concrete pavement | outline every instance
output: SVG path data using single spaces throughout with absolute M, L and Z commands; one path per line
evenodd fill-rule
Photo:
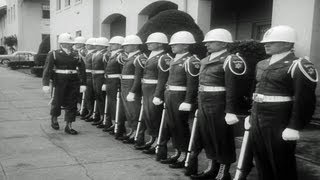
M 105 179 L 110 180 L 116 179 L 141 180 L 190 179 L 183 175 L 183 170 L 172 170 L 166 165 L 161 164 L 155 161 L 153 156 L 145 155 L 138 151 L 133 149 L 132 145 L 126 145 L 116 140 L 111 136 L 83 121 L 77 120 L 73 126 L 80 134 L 76 136 L 66 135 L 63 130 L 64 124 L 62 115 L 59 120 L 61 130 L 57 131 L 51 129 L 49 121 L 49 95 L 44 94 L 41 90 L 41 79 L 15 71 L 0 67 L 0 179 L 8 180 L 62 180 L 67 179 L 86 180 L 90 179 L 99 180 Z M 299 160 L 298 164 L 306 180 L 320 178 L 320 171 L 319 166 L 303 161 Z M 200 159 L 200 170 L 204 169 L 206 165 L 206 161 L 202 152 Z M 257 179 L 255 169 L 249 179 Z M 234 171 L 235 163 L 232 167 L 232 175 Z

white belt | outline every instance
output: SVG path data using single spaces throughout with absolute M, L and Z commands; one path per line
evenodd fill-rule
M 210 86 L 200 85 L 199 87 L 199 91 L 202 92 L 219 92 L 226 91 L 225 87 L 221 86 Z
M 120 78 L 122 76 L 119 74 L 108 74 L 107 77 L 110 78 Z
M 90 73 L 95 74 L 104 74 L 106 72 L 103 70 L 92 70 L 92 72 Z
M 87 72 L 85 73 L 91 73 L 93 71 L 89 69 L 84 70 Z
M 293 98 L 289 96 L 269 96 L 261 94 L 255 93 L 253 93 L 253 99 L 254 101 L 259 103 L 268 102 L 286 102 L 293 101 Z
M 142 83 L 147 84 L 157 84 L 158 82 L 158 80 L 150 79 L 142 79 Z
M 76 70 L 67 70 L 57 69 L 56 68 L 55 73 L 62 74 L 76 74 L 79 72 Z
M 121 79 L 134 79 L 134 75 L 121 75 Z
M 188 89 L 186 87 L 182 86 L 176 86 L 168 85 L 167 88 L 167 90 L 172 91 L 185 91 Z

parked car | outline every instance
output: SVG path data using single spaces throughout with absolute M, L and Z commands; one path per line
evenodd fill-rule
M 34 61 L 34 55 L 36 54 L 35 52 L 27 51 L 17 51 L 12 54 L 4 55 L 0 55 L 0 60 L 1 64 L 7 65 L 9 62 L 18 61 Z

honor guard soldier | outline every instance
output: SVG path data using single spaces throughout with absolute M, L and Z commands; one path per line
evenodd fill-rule
M 277 26 L 268 30 L 264 35 L 262 43 L 264 43 L 266 54 L 272 55 L 271 58 L 259 62 L 256 67 L 256 81 L 255 92 L 253 96 L 253 103 L 250 118 L 246 118 L 246 123 L 251 125 L 249 138 L 251 141 L 258 174 L 260 180 L 281 180 L 285 179 L 296 180 L 297 176 L 295 153 L 296 141 L 301 137 L 299 133 L 311 119 L 315 108 L 315 90 L 318 79 L 318 74 L 313 64 L 307 59 L 296 57 L 293 51 L 294 45 L 296 38 L 295 30 L 288 26 Z
M 167 69 L 161 69 L 161 65 L 168 63 L 173 59 L 169 55 L 165 53 L 164 49 L 164 45 L 169 43 L 167 37 L 164 33 L 156 32 L 148 36 L 146 43 L 148 48 L 151 52 L 148 59 L 141 58 L 137 59 L 140 66 L 143 67 L 142 91 L 143 97 L 143 109 L 142 120 L 146 126 L 147 131 L 151 138 L 150 141 L 145 144 L 136 147 L 136 149 L 143 150 L 144 153 L 149 154 L 155 154 L 156 143 L 156 139 L 158 135 L 163 107 L 165 85 L 168 77 L 169 73 Z
M 231 178 L 229 171 L 230 164 L 236 161 L 235 146 L 232 125 L 239 121 L 235 114 L 237 103 L 236 105 L 237 99 L 241 96 L 237 90 L 241 89 L 240 79 L 246 72 L 246 65 L 244 61 L 240 56 L 231 54 L 227 50 L 227 45 L 233 42 L 232 37 L 230 32 L 224 29 L 213 29 L 206 34 L 204 41 L 210 55 L 202 60 L 201 61 L 201 65 L 199 79 L 198 110 L 197 119 L 198 117 L 198 122 L 196 130 L 196 138 L 194 141 L 194 147 L 192 150 L 190 161 L 190 165 L 192 166 L 201 150 L 205 149 L 206 155 L 209 160 L 209 166 L 203 173 L 190 175 L 192 179 L 203 179 L 214 178 L 217 180 L 230 180 Z
M 121 96 L 126 117 L 127 124 L 131 131 L 127 135 L 122 138 L 124 143 L 128 143 L 131 144 L 135 143 L 134 138 L 135 134 L 135 130 L 137 129 L 138 120 L 140 112 L 141 104 L 141 79 L 143 70 L 136 60 L 142 56 L 143 56 L 139 48 L 142 43 L 141 39 L 136 35 L 129 35 L 125 37 L 123 45 L 124 51 L 129 55 L 123 59 L 123 67 L 121 75 Z M 140 144 L 144 143 L 144 136 L 140 136 L 140 142 L 135 142 Z
M 104 125 L 103 126 L 105 132 L 109 132 L 113 133 L 114 131 L 114 125 L 112 125 L 112 120 L 115 120 L 116 114 L 116 102 L 117 92 L 120 88 L 120 79 L 121 75 L 122 63 L 119 59 L 121 58 L 123 53 L 124 53 L 121 47 L 123 42 L 124 42 L 124 38 L 121 36 L 116 36 L 112 38 L 111 38 L 109 42 L 110 52 L 104 56 L 105 70 L 105 76 L 106 80 L 104 85 L 103 85 L 101 90 L 106 91 L 107 101 L 106 105 L 107 107 L 106 121 Z M 122 123 L 122 132 L 124 128 L 123 124 Z M 122 116 L 124 114 L 122 113 L 118 115 Z
M 75 52 L 77 52 L 79 58 L 84 62 L 85 57 L 87 53 L 87 51 L 85 47 L 86 38 L 79 36 L 74 39 L 74 48 Z M 79 96 L 79 100 L 78 104 L 80 101 L 80 106 L 82 106 L 82 109 L 81 107 L 77 114 L 78 115 L 84 116 L 85 114 L 85 109 L 83 109 L 83 104 L 82 104 L 84 100 L 84 99 L 82 98 L 80 98 L 84 96 Z
M 84 59 L 85 66 L 86 70 L 86 76 L 87 80 L 86 85 L 87 89 L 85 93 L 84 102 L 84 106 L 88 111 L 88 113 L 82 117 L 81 118 L 88 122 L 93 120 L 92 119 L 91 116 L 93 115 L 94 103 L 94 94 L 93 90 L 92 73 L 91 75 L 92 69 L 92 57 L 96 50 L 95 49 L 95 44 L 96 38 L 90 38 L 86 41 L 85 45 L 87 50 L 87 53 Z
M 48 54 L 44 68 L 42 83 L 43 83 L 43 91 L 47 93 L 49 92 L 49 83 L 51 78 L 53 82 L 53 97 L 51 105 L 51 124 L 52 128 L 58 130 L 59 126 L 57 119 L 57 117 L 61 115 L 61 106 L 65 106 L 65 116 L 64 118 L 66 122 L 65 132 L 73 135 L 77 134 L 77 130 L 72 129 L 71 123 L 75 121 L 76 117 L 77 109 L 77 98 L 79 94 L 79 90 L 83 93 L 86 89 L 86 83 L 85 68 L 83 63 L 72 50 L 73 42 L 71 35 L 67 33 L 59 34 L 58 41 L 60 45 L 60 49 L 52 51 Z M 80 80 L 78 74 L 78 70 L 80 74 Z
M 167 88 L 165 92 L 166 121 L 171 137 L 173 146 L 176 150 L 176 153 L 172 156 L 159 162 L 169 165 L 170 168 L 183 168 L 185 163 L 189 139 L 190 139 L 190 133 L 188 121 L 190 113 L 196 101 L 198 82 L 198 76 L 200 65 L 200 60 L 189 53 L 189 49 L 190 45 L 196 43 L 194 37 L 190 32 L 184 31 L 179 31 L 172 35 L 169 46 L 170 45 L 174 54 L 176 54 L 174 59 L 170 63 L 169 77 L 167 83 Z
M 98 114 L 96 119 L 95 117 L 93 122 L 92 125 L 98 125 L 102 123 L 103 121 L 103 116 L 102 118 L 104 111 L 104 104 L 105 99 L 104 94 L 102 90 L 102 87 L 105 82 L 105 76 L 104 78 L 105 72 L 105 64 L 103 61 L 104 54 L 107 53 L 107 48 L 109 45 L 108 39 L 104 37 L 98 37 L 95 42 L 95 46 L 96 52 L 93 54 L 92 59 L 92 72 L 91 70 L 93 85 L 94 95 L 96 103 L 96 107 L 97 111 L 95 114 Z

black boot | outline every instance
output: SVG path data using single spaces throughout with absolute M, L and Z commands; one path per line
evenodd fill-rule
M 229 172 L 230 166 L 229 164 L 220 164 L 219 172 L 218 173 L 215 179 L 216 180 L 231 180 L 231 176 Z
M 144 154 L 155 154 L 156 151 L 156 147 L 151 147 L 148 149 L 146 149 L 142 151 Z
M 56 130 L 59 130 L 59 124 L 56 116 L 52 116 L 51 119 L 51 127 Z
M 191 152 L 188 162 L 189 163 L 184 164 L 187 165 L 186 168 L 186 170 L 184 174 L 187 176 L 196 175 L 198 170 L 198 155 Z
M 89 119 L 92 115 L 92 111 L 88 111 L 88 113 L 80 117 L 82 118 L 79 119 L 84 120 Z
M 95 121 L 91 124 L 94 126 L 99 125 L 103 123 L 103 119 L 99 118 L 98 117 L 97 121 Z
M 113 132 L 114 135 L 114 125 L 112 125 L 109 127 L 105 126 L 103 130 L 105 132 Z
M 79 133 L 75 130 L 73 128 L 72 130 L 71 123 L 71 122 L 67 122 L 65 129 L 65 132 L 68 134 L 75 135 Z
M 208 169 L 200 173 L 195 175 L 191 175 L 191 179 L 211 179 L 215 178 L 218 173 L 219 169 L 219 163 L 216 162 L 212 160 L 211 161 L 209 165 Z
M 159 161 L 163 164 L 172 164 L 176 162 L 177 162 L 178 158 L 180 157 L 181 153 L 180 151 L 176 149 L 176 150 L 175 154 L 166 159 L 162 160 Z
M 151 147 L 154 143 L 156 139 L 156 137 L 152 137 L 151 135 L 151 138 L 147 143 L 143 144 L 140 146 L 135 147 L 135 149 L 140 150 L 144 150 L 152 148 Z
M 176 162 L 173 163 L 169 165 L 169 167 L 175 169 L 184 168 L 185 166 L 185 162 L 187 154 L 186 152 L 182 153 L 182 156 L 179 157 Z
M 156 161 L 159 161 L 167 159 L 167 148 L 166 144 L 165 146 L 160 146 L 160 145 L 156 147 Z

